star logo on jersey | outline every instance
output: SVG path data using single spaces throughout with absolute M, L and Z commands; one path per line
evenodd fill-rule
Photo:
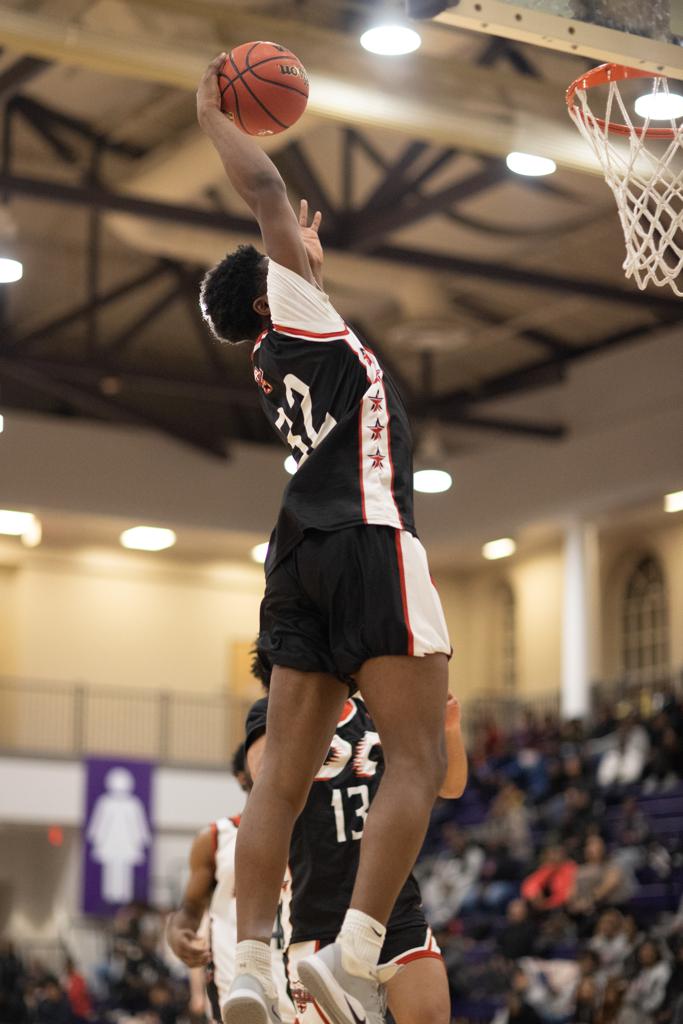
M 257 384 L 264 392 L 266 394 L 272 393 L 273 388 L 266 380 L 262 371 L 259 367 L 254 367 L 254 378 Z
M 371 433 L 371 439 L 377 441 L 381 439 L 381 436 L 384 429 L 384 425 L 380 423 L 379 419 L 376 419 L 375 424 L 369 428 Z
M 372 358 L 365 348 L 361 348 L 361 355 L 363 359 L 368 365 L 372 365 Z
M 378 390 L 376 395 L 370 397 L 371 407 L 371 411 L 378 412 L 382 410 L 383 400 Z
M 371 453 L 369 457 L 371 460 L 373 469 L 384 469 L 384 460 L 386 457 L 380 450 L 378 446 L 375 453 Z

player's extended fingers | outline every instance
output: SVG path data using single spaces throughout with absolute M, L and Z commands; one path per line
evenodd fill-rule
M 317 233 L 319 229 L 322 219 L 322 212 L 317 210 L 311 223 L 311 229 Z
M 305 199 L 301 199 L 300 204 L 299 219 L 299 223 L 301 227 L 307 227 L 308 221 L 308 201 Z

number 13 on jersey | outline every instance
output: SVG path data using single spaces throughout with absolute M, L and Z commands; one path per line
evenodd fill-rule
M 338 789 L 333 790 L 331 800 L 335 818 L 337 838 L 338 842 L 343 843 L 350 839 L 361 840 L 370 803 L 368 785 L 349 786 L 344 790 Z M 347 814 L 350 819 L 347 824 Z

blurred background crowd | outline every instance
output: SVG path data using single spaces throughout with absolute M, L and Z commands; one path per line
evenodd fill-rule
M 426 913 L 443 951 L 449 976 L 455 1020 L 528 1024 L 683 1024 L 683 704 L 667 691 L 645 715 L 626 705 L 599 708 L 591 724 L 526 714 L 517 728 L 507 731 L 488 720 L 470 724 L 470 781 L 462 800 L 438 802 L 418 868 Z M 164 945 L 164 914 L 136 903 L 120 911 L 112 923 L 106 958 L 82 974 L 65 949 L 61 970 L 49 970 L 37 960 L 19 956 L 6 941 L 0 951 L 0 1021 L 4 1024 L 77 1024 L 100 1021 L 169 1024 L 202 1016 L 200 1007 L 192 1005 L 185 971 Z

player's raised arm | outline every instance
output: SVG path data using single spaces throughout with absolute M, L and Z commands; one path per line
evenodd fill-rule
M 301 235 L 300 225 L 288 199 L 285 185 L 273 162 L 254 140 L 234 126 L 222 112 L 220 106 L 220 94 L 217 75 L 227 56 L 223 52 L 209 65 L 200 82 L 197 92 L 197 115 L 200 126 L 210 139 L 218 153 L 231 183 L 252 211 L 259 225 L 267 253 L 275 262 L 296 273 L 311 283 L 315 281 Z
M 207 829 L 196 836 L 190 854 L 190 875 L 183 896 L 181 907 L 169 917 L 167 927 L 167 936 L 169 944 L 177 956 L 189 967 L 198 967 L 206 965 L 210 960 L 210 951 L 205 940 L 197 934 L 203 917 L 208 907 L 213 889 L 215 867 L 214 844 L 212 832 Z

